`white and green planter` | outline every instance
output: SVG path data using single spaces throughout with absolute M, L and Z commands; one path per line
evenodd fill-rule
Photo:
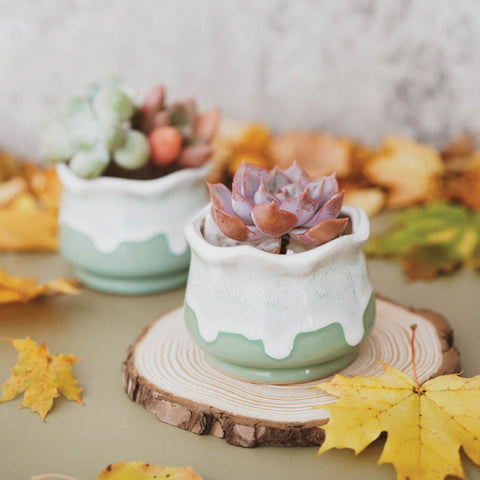
M 211 207 L 207 206 L 185 227 L 185 234 L 192 252 L 185 302 L 185 321 L 192 338 L 206 353 L 211 364 L 229 374 L 255 382 L 286 383 L 309 381 L 337 372 L 355 359 L 361 345 L 373 327 L 375 316 L 375 302 L 363 252 L 363 246 L 369 235 L 369 222 L 364 210 L 345 206 L 341 212 L 351 218 L 352 232 L 306 252 L 287 255 L 274 255 L 249 246 L 218 247 L 207 242 L 202 235 L 202 224 Z
M 78 177 L 64 164 L 59 164 L 56 169 L 64 189 L 59 216 L 61 253 L 75 268 L 76 273 L 83 282 L 94 289 L 112 293 L 127 294 L 144 294 L 176 288 L 186 282 L 190 255 L 188 245 L 183 234 L 183 227 L 196 211 L 208 202 L 208 194 L 204 184 L 210 168 L 209 163 L 198 169 L 183 169 L 156 180 L 133 180 L 107 177 L 85 180 Z

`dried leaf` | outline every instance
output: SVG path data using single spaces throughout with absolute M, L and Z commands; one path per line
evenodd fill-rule
M 58 211 L 60 203 L 62 188 L 61 184 L 54 167 L 41 167 L 32 163 L 26 163 L 23 168 L 24 175 L 29 185 L 30 189 L 42 207 L 55 212 Z
M 53 251 L 58 250 L 57 233 L 58 228 L 57 216 L 62 188 L 54 167 L 44 168 L 31 163 L 22 164 L 20 160 L 5 152 L 0 151 L 0 250 L 26 251 L 30 250 Z
M 475 141 L 474 137 L 471 132 L 468 131 L 450 140 L 442 150 L 441 153 L 442 159 L 448 162 L 452 160 L 452 159 L 464 157 L 471 155 L 474 151 L 475 147 Z
M 349 188 L 345 189 L 344 205 L 349 206 L 355 206 L 364 209 L 369 216 L 373 216 L 381 211 L 385 204 L 386 196 L 385 192 L 377 188 L 361 188 L 357 189 Z M 340 188 L 345 188 L 342 183 Z
M 43 296 L 49 296 L 61 294 L 78 294 L 78 281 L 63 278 L 59 278 L 44 284 L 39 284 L 34 280 L 19 276 L 13 276 L 9 275 L 0 269 L 0 305 L 9 303 L 20 302 L 24 303 L 36 298 Z
M 26 182 L 23 178 L 19 177 L 14 177 L 0 184 L 0 207 L 7 205 L 11 202 L 18 196 L 23 193 L 26 192 L 28 187 Z
M 338 178 L 345 177 L 351 173 L 351 166 L 350 162 L 354 143 L 347 139 L 320 132 L 296 131 L 291 131 L 281 135 L 278 135 L 273 138 L 271 150 L 274 162 L 282 169 L 288 168 L 294 160 L 314 178 L 329 175 L 335 172 Z
M 232 177 L 243 162 L 251 163 L 262 167 L 268 169 L 272 166 L 272 162 L 270 154 L 271 135 L 269 129 L 262 125 L 258 124 L 254 124 L 247 127 L 238 140 L 234 143 L 232 154 L 228 168 L 228 172 Z
M 460 446 L 475 464 L 480 465 L 480 413 L 478 407 L 480 403 L 480 375 L 473 378 L 462 378 L 457 375 L 446 375 L 437 377 L 419 386 L 407 375 L 394 367 L 384 364 L 384 372 L 377 377 L 367 377 L 355 376 L 351 379 L 337 374 L 332 381 L 316 386 L 340 399 L 334 404 L 318 407 L 330 411 L 330 420 L 324 428 L 327 438 L 319 451 L 319 455 L 332 448 L 351 448 L 357 455 L 386 431 L 388 435 L 379 463 L 392 463 L 397 471 L 397 479 L 424 480 L 441 480 L 450 475 L 466 479 L 460 460 L 459 452 Z
M 407 275 L 412 280 L 430 280 L 441 274 L 448 274 L 453 272 L 462 266 L 462 261 L 454 255 L 450 255 L 449 245 L 429 245 L 427 246 L 420 246 L 414 247 L 400 259 Z
M 375 185 L 387 188 L 389 192 L 387 203 L 387 208 L 402 208 L 431 201 L 440 198 L 442 193 L 442 177 L 444 170 L 440 157 L 436 150 L 428 146 L 405 138 L 391 136 L 385 138 L 380 151 L 372 156 L 367 163 L 365 169 L 365 176 Z
M 43 342 L 40 346 L 27 337 L 26 339 L 6 339 L 12 343 L 19 354 L 17 363 L 13 368 L 13 374 L 3 385 L 3 395 L 0 399 L 0 403 L 12 400 L 24 391 L 24 397 L 21 408 L 29 408 L 34 412 L 39 413 L 44 421 L 53 404 L 53 400 L 63 394 L 67 399 L 81 403 L 81 390 L 72 372 L 72 367 L 79 359 L 72 355 L 59 354 L 51 355 Z
M 447 166 L 447 172 L 445 182 L 445 195 L 448 200 L 453 201 L 460 202 L 472 209 L 476 210 L 480 209 L 480 152 L 476 152 L 470 156 L 458 158 L 450 162 Z
M 270 153 L 271 135 L 269 129 L 264 126 L 259 124 L 243 125 L 228 120 L 222 122 L 220 126 L 219 132 L 213 144 L 214 150 L 214 154 L 212 158 L 212 170 L 209 180 L 212 183 L 230 183 L 235 172 L 240 166 L 243 161 L 261 166 L 269 170 L 273 166 Z
M 3 150 L 0 150 L 0 182 L 8 180 L 20 174 L 21 167 L 19 162 L 17 158 L 16 158 L 11 154 Z
M 412 208 L 396 215 L 394 228 L 386 234 L 373 238 L 367 243 L 366 252 L 369 256 L 392 257 L 398 259 L 402 262 L 410 279 L 430 279 L 441 273 L 450 273 L 458 267 L 465 264 L 478 268 L 477 254 L 480 250 L 480 212 L 473 214 L 460 205 L 453 205 L 445 203 L 436 203 L 425 206 Z
M 156 466 L 140 462 L 120 462 L 107 466 L 96 479 L 98 480 L 185 480 L 203 480 L 199 476 L 195 474 L 191 468 L 187 467 L 172 467 Z
M 32 250 L 49 251 L 57 251 L 58 247 L 57 233 L 58 229 L 57 217 L 55 211 L 42 209 L 38 206 L 38 203 L 33 195 L 29 193 L 23 193 L 18 196 L 4 208 L 0 210 L 0 250 L 5 250 L 28 251 Z

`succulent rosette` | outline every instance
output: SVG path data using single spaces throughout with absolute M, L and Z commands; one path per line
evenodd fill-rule
M 161 85 L 154 88 L 141 105 L 137 106 L 124 89 L 115 81 L 90 86 L 85 95 L 68 100 L 48 125 L 42 140 L 41 155 L 47 162 L 65 162 L 76 175 L 83 178 L 95 178 L 101 175 L 123 176 L 129 179 L 133 172 L 140 172 L 138 178 L 156 178 L 182 168 L 194 168 L 202 166 L 214 153 L 211 144 L 220 120 L 220 113 L 217 108 L 200 114 L 193 99 L 168 105 L 165 101 L 165 88 Z
M 162 84 L 152 90 L 141 105 L 137 119 L 140 129 L 149 136 L 153 164 L 165 166 L 175 162 L 178 168 L 188 168 L 201 166 L 213 153 L 211 142 L 214 137 L 220 121 L 220 112 L 217 108 L 202 113 L 198 112 L 195 100 L 191 99 L 169 105 L 165 104 L 165 88 Z
M 223 235 L 237 242 L 246 242 L 255 243 L 257 248 L 274 253 L 285 253 L 286 246 L 292 239 L 308 248 L 314 248 L 336 238 L 344 232 L 349 218 L 337 218 L 342 208 L 344 192 L 339 192 L 335 174 L 317 179 L 312 179 L 295 161 L 287 170 L 275 168 L 271 171 L 243 162 L 233 177 L 232 192 L 222 184 L 208 184 L 212 203 L 211 217 Z M 207 230 L 206 237 L 210 236 Z

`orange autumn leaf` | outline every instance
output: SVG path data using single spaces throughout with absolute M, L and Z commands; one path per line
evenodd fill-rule
M 203 480 L 199 476 L 195 474 L 191 468 L 187 467 L 168 467 L 151 465 L 143 462 L 120 462 L 107 466 L 96 479 L 98 480 L 180 480 Z
M 17 363 L 13 368 L 13 375 L 2 385 L 3 393 L 0 403 L 14 399 L 24 391 L 24 397 L 21 408 L 29 408 L 34 412 L 39 413 L 44 421 L 53 404 L 53 400 L 62 394 L 68 399 L 82 404 L 81 395 L 82 388 L 80 388 L 72 372 L 72 367 L 79 359 L 72 355 L 59 354 L 51 355 L 43 342 L 40 346 L 27 337 L 26 339 L 5 339 L 12 343 L 19 354 Z
M 449 475 L 465 479 L 459 453 L 461 447 L 474 463 L 480 464 L 480 377 L 462 378 L 457 375 L 439 376 L 419 385 L 405 373 L 384 363 L 384 372 L 376 377 L 356 376 L 349 378 L 337 374 L 332 380 L 316 387 L 338 397 L 338 401 L 331 405 L 317 407 L 330 411 L 330 420 L 323 428 L 327 438 L 319 451 L 319 455 L 333 448 L 351 448 L 357 454 L 378 438 L 382 432 L 387 432 L 387 439 L 379 463 L 392 463 L 397 471 L 397 480 L 442 480 Z
M 38 284 L 35 280 L 20 276 L 13 276 L 8 274 L 0 269 L 0 305 L 9 303 L 20 302 L 24 303 L 36 298 L 43 296 L 48 296 L 62 294 L 77 294 L 79 281 L 71 280 L 64 278 L 59 278 L 43 284 Z

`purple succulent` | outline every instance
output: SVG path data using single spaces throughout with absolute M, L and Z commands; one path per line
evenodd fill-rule
M 231 191 L 222 184 L 208 184 L 212 205 L 211 214 L 214 221 L 225 236 L 240 242 L 253 242 L 266 240 L 257 247 L 276 253 L 280 252 L 282 240 L 292 238 L 309 247 L 319 246 L 339 236 L 344 230 L 348 222 L 348 218 L 337 218 L 341 210 L 344 193 L 339 192 L 335 174 L 313 180 L 295 161 L 287 170 L 274 169 L 270 172 L 260 167 L 243 162 L 235 174 Z

